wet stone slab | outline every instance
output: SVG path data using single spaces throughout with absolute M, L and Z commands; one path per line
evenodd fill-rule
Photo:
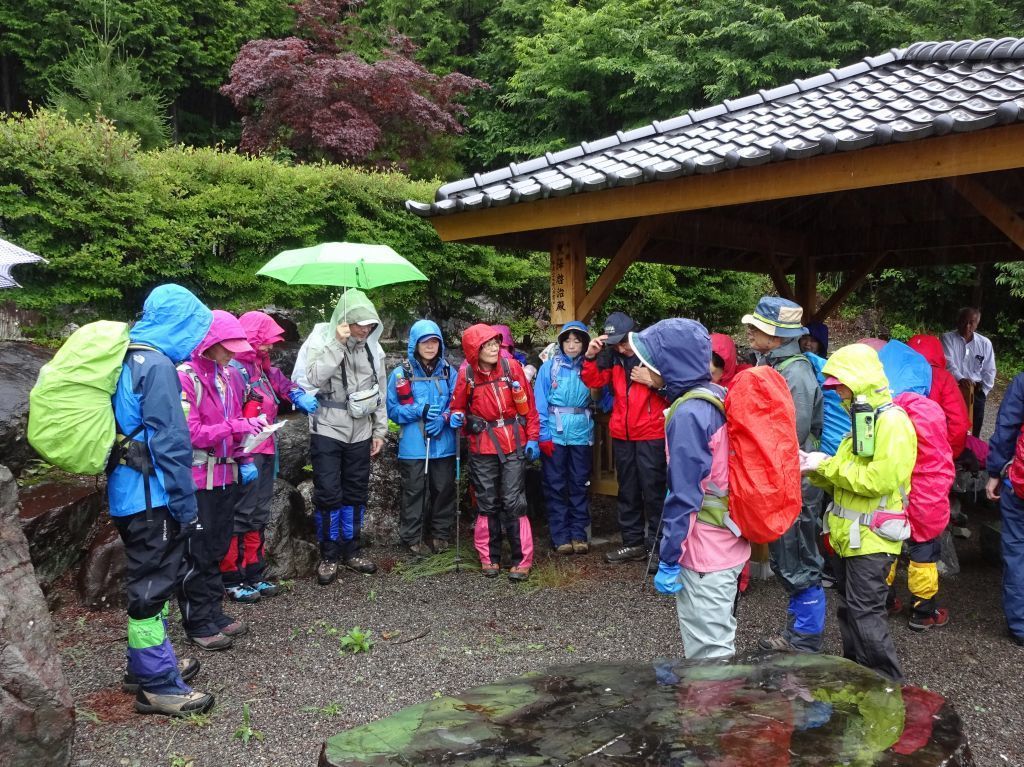
M 391 717 L 335 735 L 323 745 L 320 767 L 408 767 L 414 765 L 444 765 L 538 767 L 545 765 L 663 765 L 667 767 L 832 767 L 836 765 L 923 767 L 973 767 L 974 763 L 958 715 L 940 694 L 914 687 L 896 685 L 851 662 L 831 656 L 753 654 L 714 664 L 667 660 L 644 664 L 587 664 L 557 667 L 408 707 Z

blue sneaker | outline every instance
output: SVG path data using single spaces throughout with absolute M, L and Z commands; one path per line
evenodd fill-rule
M 225 590 L 229 598 L 235 602 L 248 603 L 256 603 L 261 597 L 261 593 L 254 589 L 244 585 L 228 587 Z
M 250 588 L 258 592 L 261 596 L 270 597 L 274 596 L 280 593 L 280 587 L 272 583 L 265 581 L 261 581 L 250 585 Z

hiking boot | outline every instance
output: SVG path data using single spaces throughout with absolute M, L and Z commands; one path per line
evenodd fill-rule
M 235 620 L 226 626 L 220 629 L 220 633 L 230 638 L 243 635 L 248 632 L 248 625 L 243 621 Z
M 183 717 L 202 713 L 210 709 L 214 704 L 215 700 L 213 695 L 196 691 L 186 693 L 162 694 L 138 689 L 136 693 L 135 710 L 142 714 L 161 714 L 170 716 Z
M 259 601 L 261 597 L 260 592 L 245 585 L 237 585 L 225 589 L 227 595 L 232 601 L 251 604 Z
M 530 569 L 529 567 L 515 566 L 510 569 L 508 575 L 509 580 L 515 582 L 522 582 L 528 580 Z
M 317 568 L 317 581 L 319 585 L 325 586 L 334 582 L 338 575 L 338 562 L 321 561 Z
M 887 602 L 886 607 L 888 615 L 893 616 L 900 614 L 903 609 L 903 604 L 900 598 L 896 597 L 891 602 Z
M 376 572 L 377 568 L 376 564 L 372 561 L 364 557 L 356 556 L 345 560 L 344 565 L 348 568 L 354 571 L 365 574 L 372 574 Z
M 573 540 L 571 544 L 573 553 L 578 554 L 587 554 L 589 551 L 589 544 L 585 541 L 577 541 Z
M 219 632 L 211 636 L 199 637 L 188 636 L 187 641 L 192 644 L 205 650 L 212 651 L 225 650 L 230 648 L 233 644 L 232 638 Z
M 556 552 L 563 555 L 570 555 L 574 553 L 574 548 L 572 543 L 567 543 L 556 546 Z
M 921 615 L 912 614 L 907 626 L 915 632 L 919 632 L 934 628 L 945 626 L 949 621 L 949 616 L 947 608 L 939 608 L 929 614 Z
M 1018 646 L 1024 646 L 1024 635 L 1020 635 L 1008 632 L 1011 640 Z
M 630 561 L 640 561 L 646 558 L 648 553 L 646 549 L 643 545 L 635 545 L 631 546 L 623 546 L 605 553 L 604 560 L 607 563 L 620 563 Z
M 200 663 L 197 659 L 191 658 L 180 658 L 177 665 L 179 674 L 182 680 L 187 683 L 197 675 L 201 667 Z M 139 687 L 139 683 L 137 677 L 127 670 L 122 677 L 122 690 L 129 693 L 134 693 L 138 691 Z
M 797 652 L 797 648 L 793 646 L 790 642 L 780 635 L 774 635 L 776 636 L 762 637 L 758 640 L 758 645 L 760 649 L 768 651 L 781 652 Z
M 447 540 L 443 539 L 435 538 L 432 543 L 432 548 L 435 553 L 441 553 L 447 551 L 451 548 L 451 543 Z
M 484 576 L 488 578 L 494 578 L 498 576 L 500 572 L 500 565 L 497 563 L 483 563 L 481 566 L 481 570 Z
M 420 559 L 429 557 L 431 552 L 425 544 L 421 543 L 415 543 L 413 544 L 405 544 L 404 548 L 416 558 Z M 349 565 L 347 561 L 345 565 Z
M 280 588 L 278 585 L 265 581 L 261 581 L 250 585 L 250 587 L 258 592 L 263 597 L 270 597 L 278 595 L 280 592 Z

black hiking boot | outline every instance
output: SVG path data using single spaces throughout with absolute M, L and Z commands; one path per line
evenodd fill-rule
M 648 552 L 646 548 L 642 545 L 635 545 L 631 546 L 623 546 L 605 553 L 604 560 L 607 563 L 620 563 L 632 561 L 641 561 L 647 558 Z

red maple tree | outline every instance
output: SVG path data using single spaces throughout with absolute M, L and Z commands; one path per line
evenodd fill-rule
M 302 0 L 292 6 L 296 12 L 295 35 L 283 39 L 250 41 L 242 47 L 230 71 L 230 81 L 220 90 L 244 116 L 240 149 L 256 154 L 287 148 L 303 159 L 323 159 L 365 165 L 400 164 L 425 156 L 439 136 L 462 133 L 459 118 L 466 113 L 458 98 L 486 83 L 456 72 L 438 77 L 411 59 L 416 47 L 409 39 L 396 33 L 378 35 L 361 26 L 353 13 L 361 0 Z

